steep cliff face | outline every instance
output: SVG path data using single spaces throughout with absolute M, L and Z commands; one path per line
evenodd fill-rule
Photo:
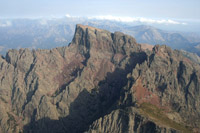
M 11 50 L 7 53 L 6 58 L 0 57 L 0 132 L 85 132 L 147 132 L 169 132 L 184 131 L 186 132 L 190 130 L 197 131 L 200 124 L 200 109 L 199 105 L 200 101 L 200 66 L 194 63 L 181 55 L 180 51 L 174 51 L 165 46 L 155 46 L 152 51 L 148 50 L 144 51 L 134 38 L 119 32 L 111 33 L 105 30 L 95 28 L 81 25 L 77 25 L 75 34 L 71 44 L 67 47 L 57 48 L 50 50 L 35 50 L 31 51 L 27 49 Z

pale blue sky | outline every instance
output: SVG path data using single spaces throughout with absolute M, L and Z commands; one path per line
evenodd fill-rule
M 13 18 L 22 17 L 20 18 L 29 17 L 53 17 L 51 16 L 60 17 L 65 16 L 65 14 L 69 14 L 73 16 L 87 16 L 109 15 L 120 16 L 139 17 L 154 18 L 163 19 L 161 18 L 168 19 L 177 19 L 196 20 L 200 20 L 200 0 L 0 0 L 0 18 Z

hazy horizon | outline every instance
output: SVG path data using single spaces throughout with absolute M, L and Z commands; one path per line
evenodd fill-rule
M 107 20 L 123 22 L 128 23 L 138 22 L 142 24 L 149 25 L 154 25 L 156 24 L 158 28 L 165 27 L 176 30 L 194 32 L 198 32 L 199 34 L 200 28 L 200 7 L 199 9 L 200 1 L 198 0 L 167 0 L 169 1 L 151 0 L 152 1 L 144 0 L 141 1 L 137 0 L 100 0 L 102 1 L 94 0 L 80 0 L 76 1 L 62 0 L 54 0 L 50 1 L 46 0 L 38 1 L 40 0 L 28 0 L 30 1 L 22 0 L 15 1 L 7 0 L 0 0 L 0 19 L 21 19 L 25 18 L 32 19 L 37 19 L 41 18 L 44 19 L 61 18 L 67 15 L 67 17 L 76 17 L 92 19 L 103 20 Z M 6 23 L 6 24 L 0 21 L 0 26 L 10 25 L 10 22 Z
M 22 0 L 15 1 L 7 0 L 0 0 L 0 17 L 13 18 L 19 18 L 49 17 L 60 17 L 66 15 L 64 14 L 69 14 L 73 16 L 87 17 L 96 16 L 103 16 L 108 15 L 117 16 L 140 17 L 148 18 L 167 19 L 171 19 L 200 20 L 200 16 L 199 14 L 200 10 L 199 6 L 200 2 L 199 0 L 167 0 L 169 1 L 151 0 L 152 1 L 145 0 L 141 1 L 137 0 L 103 0 L 99 1 L 97 0 L 84 0 L 75 1 L 63 0 L 59 0 L 55 1 L 55 0 L 50 1 L 46 0 L 38 1 L 40 0 L 28 0 L 30 1 Z

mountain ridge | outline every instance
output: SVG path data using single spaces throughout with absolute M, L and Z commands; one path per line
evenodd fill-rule
M 47 50 L 31 50 L 25 49 L 9 51 L 5 58 L 0 58 L 0 106 L 1 132 L 67 132 L 105 132 L 109 131 L 116 132 L 144 132 L 149 130 L 152 132 L 186 132 L 190 130 L 198 131 L 200 111 L 198 103 L 199 101 L 200 66 L 182 55 L 181 51 L 173 50 L 165 45 L 157 45 L 151 50 L 143 50 L 133 37 L 120 32 L 110 33 L 109 31 L 95 28 L 89 26 L 77 25 L 73 40 L 69 46 Z M 164 122 L 158 118 L 163 115 Z M 153 112 L 159 112 L 157 116 Z

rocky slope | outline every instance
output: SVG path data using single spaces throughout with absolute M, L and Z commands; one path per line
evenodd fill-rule
M 183 50 L 181 50 L 182 54 L 187 57 L 191 60 L 199 64 L 200 64 L 200 56 L 196 55 L 198 54 L 188 52 Z
M 182 55 L 180 51 L 173 51 L 170 47 L 156 45 L 152 50 L 142 49 L 140 44 L 132 37 L 119 32 L 111 33 L 105 30 L 95 28 L 81 25 L 77 25 L 74 37 L 69 46 L 47 50 L 35 50 L 31 51 L 27 49 L 14 50 L 10 50 L 5 57 L 0 57 L 0 132 L 38 132 L 44 133 L 47 132 L 111 132 L 198 132 L 200 125 L 200 66 Z

